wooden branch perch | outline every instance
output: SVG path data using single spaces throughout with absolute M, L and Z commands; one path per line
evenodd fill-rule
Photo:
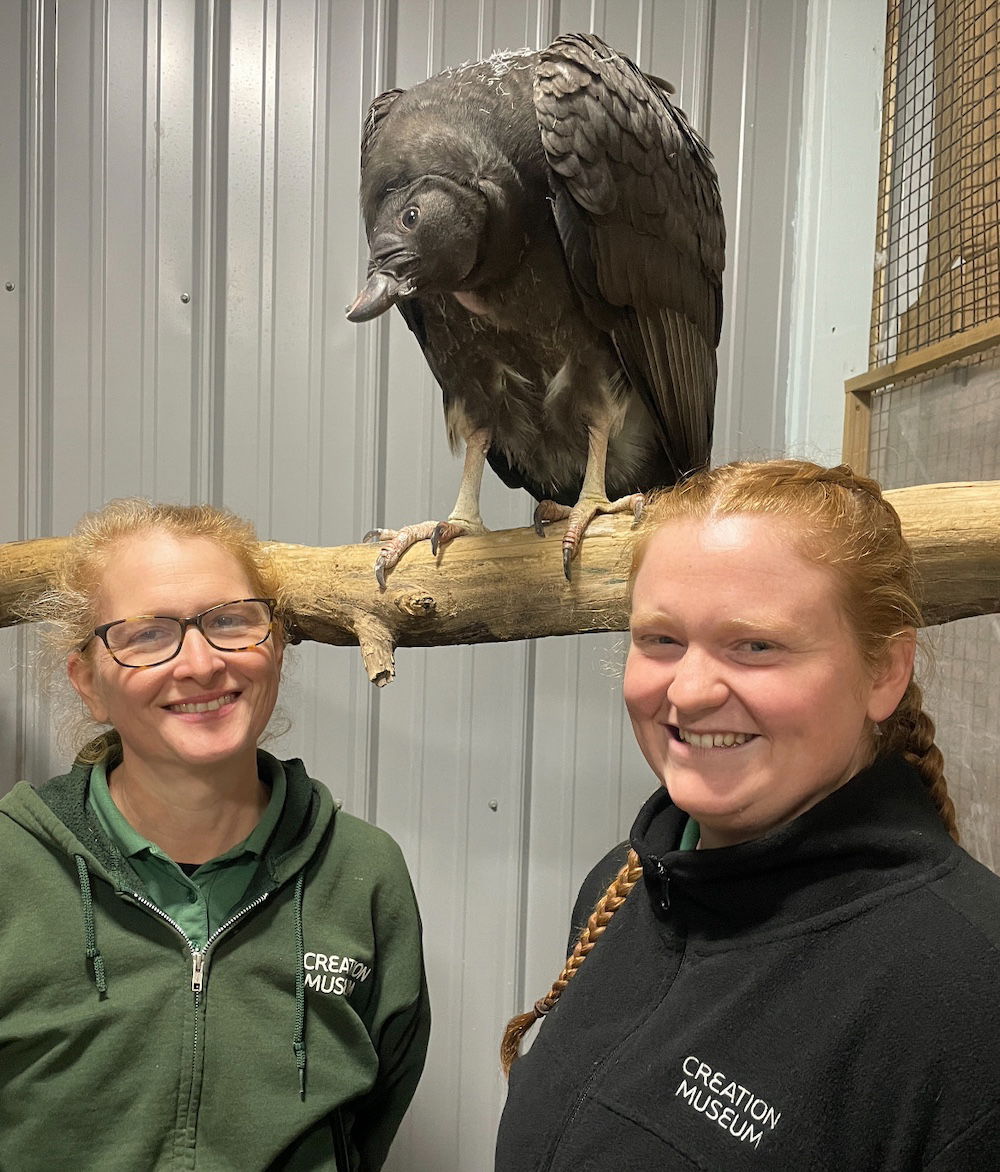
M 597 518 L 588 531 L 570 583 L 563 578 L 560 543 L 563 525 L 552 526 L 543 540 L 530 528 L 496 532 L 482 537 L 462 537 L 444 548 L 435 565 L 426 542 L 407 552 L 381 592 L 372 574 L 377 547 L 366 545 L 320 548 L 271 542 L 282 574 L 291 587 L 291 618 L 299 637 L 336 645 L 359 644 L 370 679 L 380 687 L 393 677 L 395 646 L 429 646 L 502 641 L 627 628 L 628 517 Z M 886 493 L 899 512 L 923 577 L 925 618 L 929 625 L 1000 611 L 1000 481 L 919 486 Z M 19 611 L 45 587 L 66 538 L 49 538 L 0 545 L 0 627 L 19 622 Z

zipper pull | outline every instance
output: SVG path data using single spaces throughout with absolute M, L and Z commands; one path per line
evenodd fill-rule
M 669 888 L 670 882 L 670 878 L 666 867 L 661 859 L 656 859 L 655 863 L 661 889 L 659 902 L 661 910 L 665 913 L 669 912 L 670 906 Z
M 202 991 L 203 983 L 203 975 L 205 956 L 204 952 L 198 951 L 192 952 L 192 976 L 191 987 L 193 992 L 198 993 Z

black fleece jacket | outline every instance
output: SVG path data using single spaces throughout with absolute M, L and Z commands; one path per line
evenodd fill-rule
M 642 808 L 630 835 L 645 873 L 544 1023 L 530 1051 L 514 1067 L 498 1140 L 496 1172 L 701 1169 L 705 1172 L 904 1172 L 981 1172 L 1000 1169 L 1000 880 L 949 839 L 917 774 L 904 761 L 892 759 L 870 767 L 792 823 L 753 842 L 709 851 L 677 851 L 686 817 L 661 789 Z M 584 888 L 589 905 L 623 862 L 626 843 L 596 867 Z

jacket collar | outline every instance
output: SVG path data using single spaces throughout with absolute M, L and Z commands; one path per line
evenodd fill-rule
M 646 886 L 658 914 L 678 919 L 690 935 L 729 941 L 738 933 L 791 926 L 813 916 L 840 912 L 857 901 L 881 897 L 891 885 L 916 881 L 944 863 L 957 861 L 957 849 L 940 820 L 918 772 L 898 756 L 875 763 L 792 822 L 760 838 L 736 846 L 698 851 L 677 850 L 687 817 L 662 788 L 645 803 L 632 827 L 631 844 L 642 862 Z

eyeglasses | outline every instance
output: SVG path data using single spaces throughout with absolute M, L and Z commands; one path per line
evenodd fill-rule
M 249 598 L 219 604 L 188 618 L 154 615 L 143 615 L 117 620 L 98 626 L 79 649 L 84 650 L 94 637 L 100 638 L 116 663 L 125 668 L 140 668 L 157 666 L 179 655 L 187 628 L 194 626 L 214 649 L 227 652 L 248 650 L 267 641 L 273 628 L 275 599 Z

